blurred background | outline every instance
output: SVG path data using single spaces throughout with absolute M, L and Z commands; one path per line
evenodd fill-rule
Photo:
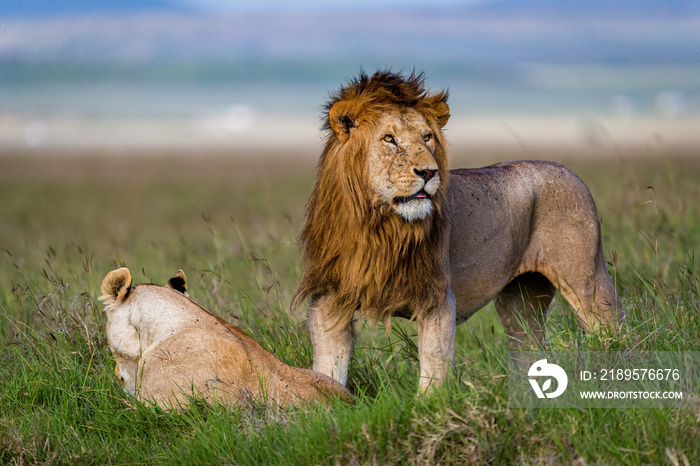
M 108 148 L 129 152 L 146 148 L 225 149 L 267 148 L 282 156 L 286 151 L 317 150 L 321 146 L 320 118 L 327 96 L 363 68 L 367 73 L 386 66 L 398 71 L 424 70 L 430 89 L 450 88 L 452 116 L 447 134 L 454 147 L 528 148 L 536 146 L 569 146 L 594 150 L 628 148 L 649 153 L 669 149 L 693 150 L 700 142 L 700 0 L 480 0 L 384 1 L 268 0 L 246 1 L 206 0 L 2 0 L 0 7 L 0 154 L 15 150 Z

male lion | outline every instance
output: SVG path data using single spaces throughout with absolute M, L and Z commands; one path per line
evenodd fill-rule
M 504 163 L 478 169 L 448 170 L 445 140 L 442 129 L 450 117 L 446 91 L 427 94 L 422 74 L 405 77 L 385 70 L 369 76 L 363 73 L 335 94 L 327 105 L 327 141 L 319 163 L 318 178 L 307 206 L 306 220 L 300 238 L 304 267 L 293 304 L 309 298 L 309 324 L 314 351 L 314 369 L 346 384 L 350 358 L 356 339 L 352 321 L 355 312 L 390 324 L 391 315 L 417 319 L 421 379 L 418 388 L 424 392 L 433 380 L 445 381 L 450 371 L 454 354 L 455 327 L 493 300 L 509 337 L 521 340 L 525 334 L 521 323 L 541 333 L 546 310 L 558 288 L 586 330 L 616 323 L 621 307 L 608 273 L 601 243 L 600 227 L 593 199 L 585 184 L 562 164 L 544 161 L 523 161 Z
M 288 366 L 263 348 L 242 330 L 209 313 L 186 296 L 186 282 L 184 273 L 180 270 L 165 286 L 142 284 L 132 288 L 132 275 L 126 267 L 109 272 L 103 281 L 101 301 L 106 305 L 107 320 L 106 331 L 108 342 L 116 360 L 115 375 L 128 393 L 136 395 L 139 400 L 154 403 L 166 409 L 185 406 L 192 395 L 201 396 L 209 403 L 216 401 L 226 404 L 234 404 L 253 399 L 262 399 L 285 405 L 300 401 L 326 400 L 330 397 L 337 397 L 345 401 L 352 400 L 347 389 L 329 377 L 312 371 Z

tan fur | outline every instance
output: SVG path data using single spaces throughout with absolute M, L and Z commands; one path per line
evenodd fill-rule
M 493 299 L 512 341 L 523 340 L 523 320 L 539 331 L 555 289 L 562 291 L 586 329 L 611 324 L 617 320 L 620 304 L 606 268 L 594 202 L 586 187 L 575 175 L 559 164 L 540 161 L 511 162 L 481 169 L 449 171 L 443 128 L 449 117 L 446 92 L 427 94 L 421 75 L 406 78 L 390 72 L 378 72 L 369 77 L 363 73 L 333 96 L 328 104 L 327 139 L 320 161 L 317 181 L 307 206 L 307 216 L 300 238 L 304 269 L 293 304 L 310 298 L 309 322 L 314 350 L 314 368 L 344 383 L 355 337 L 351 320 L 356 311 L 373 319 L 388 321 L 393 314 L 418 320 L 421 390 L 449 375 L 454 349 L 454 327 Z M 422 191 L 430 195 L 429 200 L 416 198 Z M 423 176 L 436 170 L 435 179 Z
M 145 284 L 131 287 L 132 277 L 128 269 L 122 268 L 110 272 L 103 281 L 101 298 L 108 317 L 106 329 L 108 342 L 117 362 L 115 374 L 127 392 L 135 395 L 139 400 L 154 403 L 166 409 L 187 405 L 191 396 L 200 396 L 210 403 L 237 404 L 250 400 L 268 400 L 282 405 L 315 400 L 323 401 L 333 397 L 351 402 L 351 397 L 344 387 L 328 377 L 313 371 L 288 366 L 263 348 L 242 330 L 211 314 L 185 296 L 186 278 L 181 270 L 164 286 Z

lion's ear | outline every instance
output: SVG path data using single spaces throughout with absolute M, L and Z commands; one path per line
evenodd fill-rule
M 347 100 L 343 100 L 335 103 L 330 109 L 328 114 L 329 122 L 331 128 L 341 142 L 345 142 L 356 127 L 357 112 L 356 105 Z
M 450 117 L 450 110 L 448 105 L 445 102 L 441 101 L 435 104 L 435 109 L 437 117 L 437 122 L 440 128 L 444 127 L 448 121 Z
M 451 116 L 449 107 L 446 102 L 449 94 L 447 90 L 444 90 L 435 94 L 427 96 L 427 97 L 423 104 L 430 108 L 430 112 L 435 116 L 437 124 L 441 128 L 445 126 Z

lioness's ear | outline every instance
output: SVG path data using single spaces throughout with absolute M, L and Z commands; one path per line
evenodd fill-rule
M 130 272 L 127 268 L 123 267 L 112 271 L 108 273 L 103 281 L 101 289 L 103 294 L 99 299 L 107 306 L 113 305 L 122 302 L 130 292 L 132 281 L 132 276 Z
M 169 279 L 165 286 L 181 293 L 187 295 L 187 290 L 186 277 L 184 272 L 180 269 L 176 274 L 176 275 Z
M 335 103 L 330 109 L 328 114 L 329 122 L 331 128 L 339 139 L 342 142 L 346 141 L 352 132 L 357 126 L 356 122 L 357 116 L 357 112 L 356 105 L 354 105 L 349 101 L 343 100 Z

